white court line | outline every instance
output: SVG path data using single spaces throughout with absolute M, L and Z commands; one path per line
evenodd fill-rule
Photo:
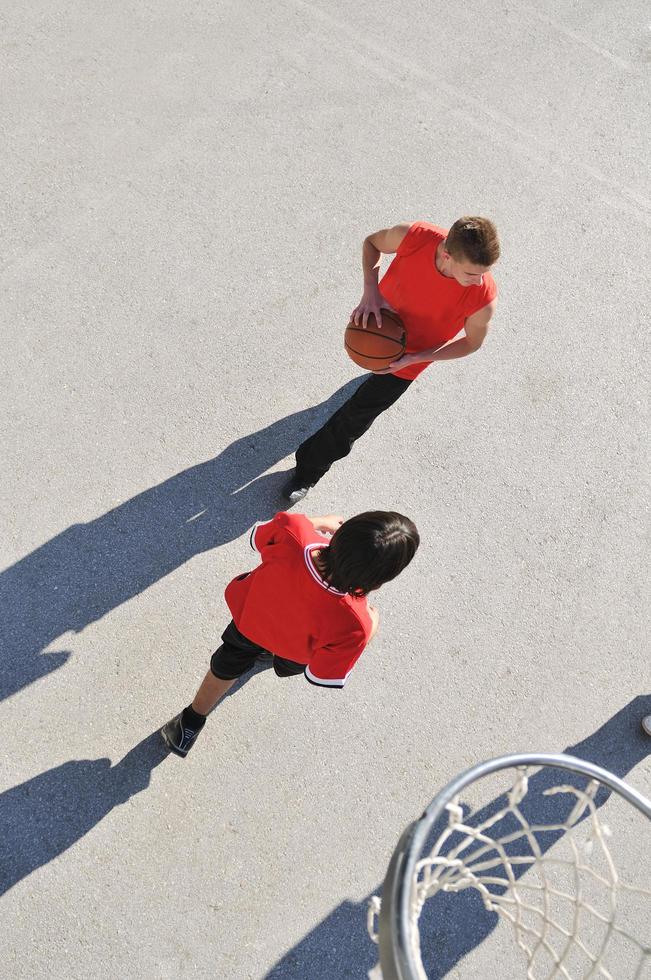
M 631 72 L 635 71 L 636 66 L 594 43 L 586 37 L 568 28 L 526 3 L 520 3 L 519 7 L 536 17 L 544 23 L 575 42 L 588 48 L 595 53 L 605 58 L 626 71 Z
M 625 201 L 615 202 L 605 197 L 606 202 L 616 207 L 632 207 L 631 215 L 649 228 L 651 220 L 651 201 L 585 163 L 566 162 L 559 152 L 558 144 L 548 145 L 538 137 L 522 129 L 505 114 L 486 105 L 479 104 L 477 99 L 467 95 L 457 87 L 449 86 L 437 75 L 414 65 L 395 55 L 391 50 L 359 33 L 350 24 L 338 19 L 307 0 L 286 0 L 290 3 L 338 30 L 345 36 L 348 48 L 358 64 L 362 62 L 372 72 L 391 84 L 408 89 L 431 104 L 433 97 L 444 93 L 452 103 L 452 107 L 465 123 L 495 141 L 501 140 L 504 144 L 552 172 L 564 178 L 581 169 L 586 176 L 619 194 Z M 472 114 L 478 111 L 491 122 L 513 132 L 519 138 L 516 143 L 490 129 Z M 388 62 L 400 70 L 400 77 L 388 75 L 386 67 Z M 409 81 L 409 76 L 416 80 L 422 80 L 430 86 L 430 90 L 420 88 Z M 383 65 L 362 54 L 362 47 L 382 59 Z M 460 102 L 466 110 L 463 114 L 454 108 Z M 641 215 L 637 209 L 644 209 L 647 213 Z

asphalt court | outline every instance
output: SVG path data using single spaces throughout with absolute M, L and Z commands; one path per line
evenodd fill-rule
M 4 750 L 0 764 L 1 973 L 18 977 L 363 978 L 376 960 L 366 933 L 366 899 L 377 892 L 399 834 L 444 783 L 465 767 L 503 752 L 576 750 L 651 795 L 650 742 L 638 733 L 639 714 L 649 709 L 648 619 L 647 278 L 651 208 L 648 180 L 649 23 L 643 3 L 386 3 L 104 3 L 5 4 L 2 17 L 3 190 L 0 535 Z M 297 445 L 362 378 L 342 351 L 345 320 L 361 296 L 360 255 L 364 235 L 400 220 L 452 221 L 463 213 L 487 214 L 501 231 L 500 304 L 486 345 L 468 359 L 433 365 L 310 495 L 304 512 L 353 514 L 372 507 L 401 510 L 418 525 L 423 543 L 410 569 L 378 595 L 381 629 L 341 693 L 259 671 L 219 707 L 187 760 L 165 757 L 155 732 L 195 691 L 227 619 L 222 588 L 252 564 L 246 529 L 282 506 L 278 491 Z M 508 933 L 451 914 L 440 974 L 459 978 L 516 976 L 520 960 Z M 649 857 L 648 839 L 632 816 L 607 802 L 621 872 L 633 880 Z

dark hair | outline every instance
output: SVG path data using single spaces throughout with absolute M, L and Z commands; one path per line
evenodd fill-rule
M 324 548 L 319 555 L 319 563 L 328 582 L 335 590 L 357 596 L 363 596 L 396 577 L 411 561 L 418 547 L 420 540 L 417 529 L 411 520 L 395 512 L 373 511 L 360 514 L 346 521 L 337 529 L 328 547 Z
M 473 264 L 481 266 L 492 266 L 500 256 L 500 248 L 496 226 L 488 218 L 466 216 L 457 220 L 450 229 L 447 235 L 445 246 L 446 250 L 457 260 L 465 259 Z

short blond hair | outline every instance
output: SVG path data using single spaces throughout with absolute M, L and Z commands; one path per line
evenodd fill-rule
M 449 230 L 445 244 L 446 249 L 452 257 L 458 260 L 465 259 L 475 265 L 482 266 L 492 266 L 500 256 L 500 248 L 496 226 L 489 219 L 475 216 L 464 216 L 456 221 Z

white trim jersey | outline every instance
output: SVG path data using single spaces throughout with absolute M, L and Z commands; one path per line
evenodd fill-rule
M 260 553 L 261 563 L 252 571 L 236 577 L 225 590 L 225 597 L 236 626 L 244 636 L 277 656 L 305 665 L 305 678 L 315 685 L 342 688 L 371 636 L 372 623 L 366 598 L 353 596 L 334 590 L 320 575 L 314 561 L 314 553 L 328 545 L 330 537 L 315 530 L 307 517 L 280 512 L 269 522 L 256 524 L 250 534 L 250 544 Z

